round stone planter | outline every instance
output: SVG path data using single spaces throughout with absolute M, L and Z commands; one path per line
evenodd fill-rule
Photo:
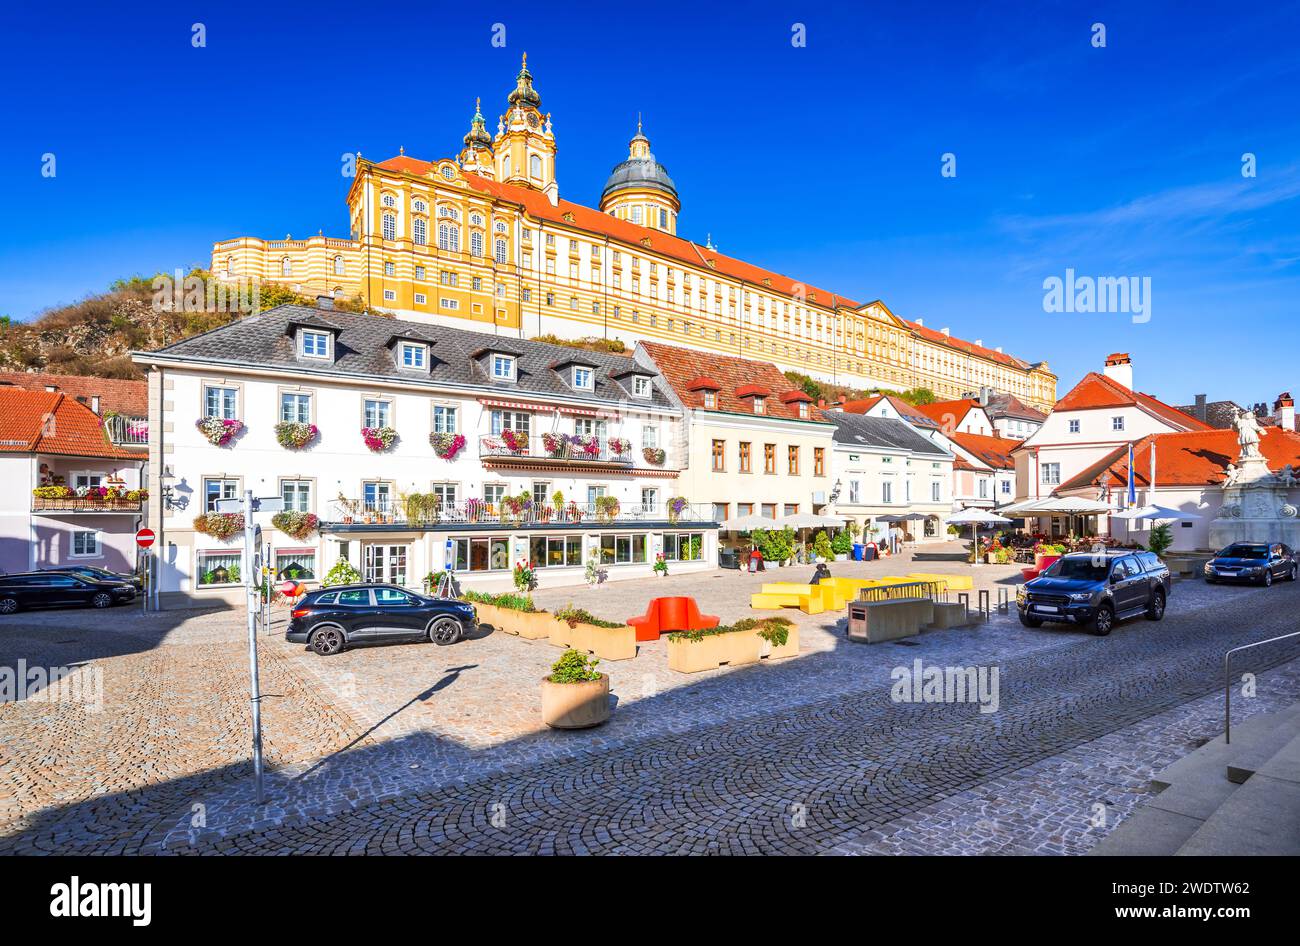
M 607 721 L 611 713 L 609 702 L 609 676 L 601 673 L 599 680 L 574 683 L 556 683 L 544 676 L 541 685 L 542 711 L 543 722 L 551 728 L 564 729 L 577 729 L 593 727 Z

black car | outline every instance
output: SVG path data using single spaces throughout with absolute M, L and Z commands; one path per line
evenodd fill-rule
M 308 593 L 293 609 L 285 637 L 288 642 L 308 644 L 321 657 L 336 654 L 346 647 L 364 644 L 428 640 L 440 645 L 450 645 L 477 627 L 476 614 L 473 605 L 457 600 L 436 598 L 415 593 L 395 585 L 367 584 L 336 586 Z
M 1207 583 L 1243 581 L 1271 586 L 1274 580 L 1296 580 L 1298 566 L 1296 552 L 1284 543 L 1235 543 L 1223 549 L 1204 566 L 1203 573 Z
M 143 578 L 137 574 L 112 572 L 112 571 L 94 566 L 84 565 L 68 565 L 42 570 L 48 572 L 57 572 L 73 574 L 92 579 L 132 584 L 138 592 L 143 591 Z
M 1143 551 L 1107 550 L 1098 553 L 1086 552 L 1065 555 L 1036 578 L 1022 585 L 1017 592 L 1017 603 L 1021 624 L 1036 628 L 1047 622 L 1070 623 L 1087 627 L 1092 633 L 1103 636 L 1110 633 L 1116 621 L 1142 614 L 1155 622 L 1163 618 L 1171 584 L 1170 571 L 1155 553 Z
M 23 608 L 71 606 L 76 605 L 103 608 L 132 601 L 136 596 L 136 588 L 131 584 L 121 580 L 104 580 L 63 572 L 41 571 L 0 576 L 0 614 L 11 614 Z

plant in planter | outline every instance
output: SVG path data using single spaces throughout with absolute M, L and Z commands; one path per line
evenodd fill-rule
M 824 530 L 819 530 L 816 535 L 813 542 L 813 551 L 816 556 L 823 561 L 829 561 L 835 554 L 832 546 L 832 542 L 830 538 Z
M 315 514 L 297 511 L 290 511 L 286 510 L 273 515 L 271 522 L 276 529 L 295 539 L 302 540 L 307 538 L 319 529 L 319 519 Z
M 245 526 L 243 513 L 202 513 L 193 520 L 193 526 L 196 531 L 226 541 L 244 530 Z
M 542 437 L 543 446 L 547 453 L 554 457 L 563 456 L 568 446 L 570 439 L 568 435 L 561 433 L 543 432 Z
M 344 559 L 340 559 L 330 570 L 322 581 L 322 585 L 326 587 L 347 584 L 353 584 L 361 582 L 362 576 L 352 564 Z
M 845 561 L 852 550 L 853 538 L 851 534 L 851 530 L 840 530 L 836 534 L 830 541 L 831 547 L 836 559 L 839 561 Z
M 389 451 L 397 439 L 397 433 L 394 428 L 387 426 L 375 428 L 363 427 L 361 433 L 366 447 L 373 452 L 378 453 Z
M 678 520 L 683 511 L 687 509 L 689 505 L 689 500 L 684 497 L 673 497 L 668 500 L 665 507 L 669 523 L 675 524 Z
M 617 457 L 622 457 L 631 451 L 632 447 L 631 441 L 625 438 L 612 437 L 607 440 L 609 451 Z
M 313 424 L 297 422 L 280 422 L 275 425 L 274 430 L 278 444 L 286 449 L 302 449 L 312 442 L 318 435 L 318 427 Z
M 607 570 L 601 567 L 596 553 L 593 552 L 591 556 L 588 560 L 584 570 L 584 578 L 589 586 L 594 587 L 604 581 L 607 575 Z
M 516 525 L 521 524 L 531 511 L 533 506 L 531 494 L 525 491 L 515 496 L 503 496 L 501 502 L 500 517 L 503 522 L 508 520 Z
M 601 450 L 600 439 L 596 436 L 584 437 L 575 435 L 570 441 L 571 448 L 580 458 L 593 459 L 599 457 Z
M 513 581 L 516 588 L 521 592 L 529 592 L 537 588 L 536 572 L 532 562 L 518 561 L 515 565 L 513 571 Z
M 237 420 L 214 417 L 205 417 L 196 421 L 196 426 L 199 431 L 213 446 L 226 446 L 240 434 L 244 428 L 243 423 Z
M 466 439 L 463 435 L 456 433 L 432 433 L 430 437 L 430 443 L 434 450 L 436 456 L 447 461 L 453 460 L 466 445 Z
M 619 500 L 615 497 L 609 496 L 598 496 L 595 502 L 597 518 L 607 523 L 615 520 L 619 514 L 621 508 Z
M 668 574 L 668 563 L 663 553 L 656 553 L 656 557 L 653 566 L 653 570 L 655 574 L 661 577 L 666 577 Z
M 1165 554 L 1173 544 L 1173 540 L 1170 526 L 1165 523 L 1152 529 L 1149 536 L 1148 545 L 1148 550 L 1163 558 Z
M 666 457 L 666 453 L 664 449 L 655 447 L 645 447 L 643 450 L 643 457 L 646 462 L 652 465 L 662 465 L 665 461 Z
M 565 729 L 588 728 L 605 722 L 610 716 L 608 675 L 595 669 L 599 661 L 573 650 L 566 650 L 554 664 L 550 674 L 542 680 L 542 706 L 543 722 L 552 728 Z
M 516 454 L 527 454 L 529 445 L 529 436 L 527 432 L 506 429 L 501 431 L 501 439 L 506 449 L 510 452 Z
M 467 518 L 469 522 L 474 523 L 478 522 L 481 517 L 487 513 L 488 505 L 484 500 L 474 497 L 467 499 L 465 505 Z

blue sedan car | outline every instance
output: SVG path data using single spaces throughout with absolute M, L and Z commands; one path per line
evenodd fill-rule
M 1246 582 L 1269 586 L 1276 580 L 1296 581 L 1298 565 L 1295 551 L 1284 543 L 1235 543 L 1225 548 L 1206 564 L 1203 571 L 1206 582 L 1210 584 L 1221 582 Z

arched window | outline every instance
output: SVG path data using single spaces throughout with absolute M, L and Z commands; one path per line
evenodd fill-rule
M 412 233 L 414 245 L 427 245 L 427 221 L 422 217 L 414 217 L 412 223 Z
M 394 196 L 386 193 L 382 195 L 381 202 L 384 207 L 396 207 L 396 200 Z
M 336 298 L 342 298 L 344 294 L 342 287 L 335 287 L 333 291 L 333 296 Z
M 494 226 L 495 232 L 503 234 L 507 232 L 507 224 L 502 221 L 497 221 Z
M 507 241 L 503 239 L 496 239 L 494 247 L 495 259 L 497 263 L 507 263 Z
M 484 237 L 482 233 L 474 230 L 471 234 L 470 249 L 471 247 L 471 255 L 475 257 L 482 257 L 484 253 Z
M 460 220 L 460 212 L 454 207 L 446 205 L 440 205 L 438 209 L 438 216 L 445 219 L 456 220 Z
M 482 215 L 476 212 L 470 215 L 470 221 L 473 226 L 481 227 L 484 223 L 484 219 Z
M 333 261 L 334 271 L 335 275 L 345 275 L 345 264 L 342 256 L 336 256 Z
M 386 213 L 382 215 L 382 239 L 391 241 L 396 239 L 396 217 L 392 214 Z
M 535 178 L 541 178 L 542 174 L 542 158 L 535 154 L 530 156 L 530 175 Z
M 460 232 L 459 227 L 449 223 L 440 223 L 438 229 L 438 249 L 443 250 L 458 252 L 460 248 Z
M 502 172 L 502 178 L 509 178 L 511 171 L 511 156 L 507 154 L 503 157 Z
M 412 203 L 412 212 L 422 214 L 427 213 L 427 204 L 421 199 L 416 198 Z
M 281 275 L 287 277 L 292 275 L 292 264 L 289 257 L 284 257 L 281 262 Z

